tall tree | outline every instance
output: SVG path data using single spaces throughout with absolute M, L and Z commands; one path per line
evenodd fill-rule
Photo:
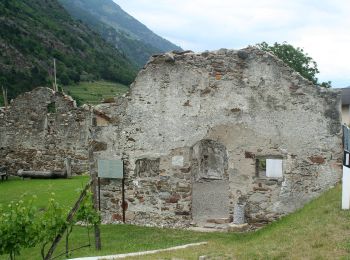
M 331 81 L 320 83 L 316 76 L 319 72 L 316 62 L 301 48 L 293 46 L 284 41 L 282 44 L 275 42 L 272 46 L 265 42 L 261 43 L 255 45 L 262 50 L 266 51 L 271 52 L 279 58 L 284 62 L 290 67 L 301 74 L 302 76 L 311 81 L 315 84 L 322 87 L 331 88 Z

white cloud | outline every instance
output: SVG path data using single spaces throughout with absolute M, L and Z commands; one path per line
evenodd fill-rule
M 319 69 L 322 73 L 320 79 L 325 80 L 336 78 L 350 77 L 350 68 L 349 64 L 350 58 L 350 54 L 348 50 L 350 42 L 350 36 L 347 30 L 342 28 L 318 27 L 304 28 L 300 32 L 301 36 L 299 40 L 291 41 L 294 45 L 303 46 L 309 54 L 318 63 Z M 350 86 L 350 81 L 348 83 Z
M 346 0 L 297 0 L 291 1 L 269 0 L 234 0 L 230 1 L 224 0 L 161 0 L 157 1 L 151 0 L 114 0 L 126 11 L 147 26 L 156 33 L 170 40 L 186 49 L 192 49 L 196 51 L 224 48 L 238 48 L 263 41 L 272 43 L 287 41 L 296 46 L 303 47 L 318 64 L 321 72 L 320 79 L 325 80 L 332 80 L 336 86 L 350 85 L 350 70 L 347 64 L 350 59 L 350 53 L 347 48 L 350 44 L 350 36 L 348 36 L 350 27 L 350 2 Z

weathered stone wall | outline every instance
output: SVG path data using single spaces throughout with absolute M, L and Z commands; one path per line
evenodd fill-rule
M 4 165 L 8 167 L 10 173 L 15 174 L 19 169 L 32 170 L 43 170 L 64 169 L 64 160 L 69 157 L 72 159 L 72 169 L 73 173 L 79 173 L 88 171 L 88 144 L 90 121 L 90 112 L 84 109 L 76 107 L 74 102 L 71 98 L 60 93 L 56 93 L 48 88 L 36 88 L 35 90 L 23 94 L 16 98 L 7 110 L 3 109 L 0 113 L 0 165 Z
M 239 51 L 227 50 L 199 53 L 170 53 L 154 57 L 139 74 L 127 96 L 118 100 L 116 104 L 98 107 L 114 119 L 112 124 L 95 128 L 93 137 L 102 149 L 96 149 L 92 154 L 92 172 L 96 172 L 98 159 L 123 159 L 125 164 L 125 174 L 126 222 L 143 225 L 176 226 L 200 225 L 211 218 L 226 218 L 231 222 L 235 204 L 246 205 L 245 212 L 247 221 L 257 225 L 271 221 L 300 207 L 339 181 L 341 172 L 341 144 L 340 97 L 337 91 L 318 88 L 270 54 L 251 47 Z M 121 193 L 121 182 L 117 180 L 103 180 L 101 194 L 103 218 L 107 222 L 120 221 L 122 216 Z M 257 161 L 265 158 L 279 158 L 283 160 L 283 178 L 269 178 L 258 172 Z M 204 200 L 208 200 L 207 207 L 203 207 Z

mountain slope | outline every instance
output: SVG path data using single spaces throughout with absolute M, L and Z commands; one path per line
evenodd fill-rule
M 83 24 L 73 20 L 61 5 L 55 0 L 1 0 L 0 6 L 0 84 L 9 88 L 9 98 L 13 98 L 18 94 L 38 86 L 50 85 L 52 81 L 52 68 L 53 58 L 57 59 L 57 72 L 59 83 L 64 85 L 82 80 L 97 79 L 101 78 L 126 84 L 130 83 L 136 75 L 136 68 L 125 56 L 112 46 L 108 44 L 97 34 Z
M 141 23 L 121 9 L 120 6 L 115 3 L 111 0 L 59 0 L 62 5 L 68 10 L 72 16 L 84 22 L 100 33 L 104 38 L 124 52 L 128 58 L 132 60 L 140 67 L 146 63 L 150 56 L 157 53 L 161 53 L 173 50 L 181 50 L 181 48 L 162 38 L 154 33 Z

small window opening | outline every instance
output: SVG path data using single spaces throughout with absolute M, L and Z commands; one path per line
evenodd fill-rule
M 55 102 L 53 102 L 47 105 L 47 109 L 48 113 L 56 113 L 56 107 Z
M 256 159 L 256 177 L 266 177 L 266 159 L 264 158 L 258 158 L 260 159 Z
M 282 178 L 283 176 L 283 160 L 279 158 L 278 159 L 274 158 L 258 158 L 260 159 L 256 159 L 256 177 L 263 178 Z

